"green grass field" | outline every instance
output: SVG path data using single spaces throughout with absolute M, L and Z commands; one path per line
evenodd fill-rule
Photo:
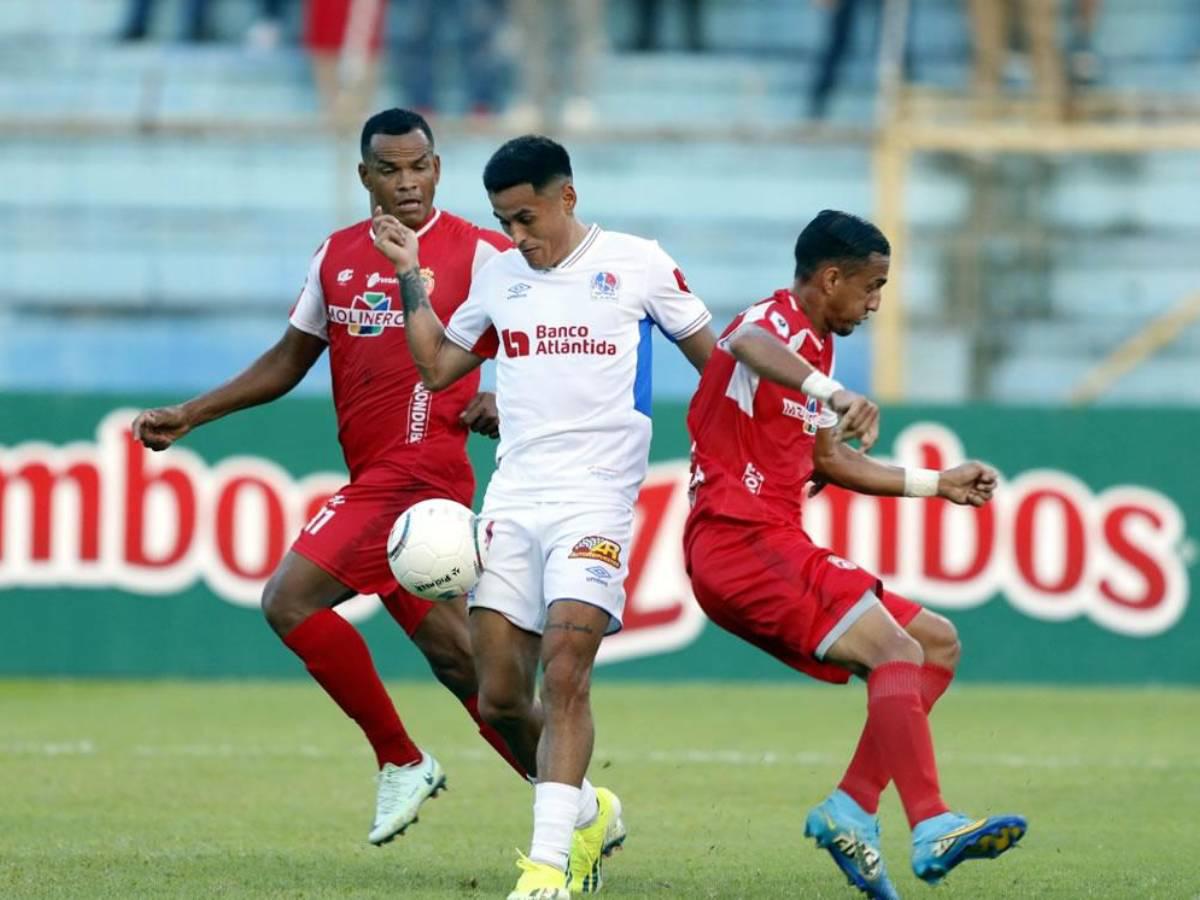
M 514 847 L 527 848 L 531 792 L 482 743 L 458 705 L 434 685 L 393 684 L 394 695 L 418 741 L 441 758 L 451 790 L 425 806 L 419 825 L 382 850 L 364 843 L 373 804 L 372 758 L 353 725 L 308 683 L 144 683 L 0 682 L 0 897 L 136 897 L 503 898 L 514 883 Z M 966 687 L 952 689 L 934 715 L 945 793 L 951 805 L 972 812 L 1019 810 L 1032 822 L 1023 846 L 998 860 L 965 863 L 933 894 L 908 871 L 904 818 L 890 790 L 883 805 L 885 854 L 904 897 L 969 898 L 1200 898 L 1200 693 L 1179 691 L 1094 691 Z M 638 685 L 605 683 L 602 674 L 595 695 L 599 738 L 592 775 L 622 795 L 630 828 L 628 847 L 608 865 L 605 893 L 613 898 L 854 898 L 830 860 L 801 837 L 803 813 L 836 782 L 859 729 L 865 701 L 861 690 L 771 685 Z

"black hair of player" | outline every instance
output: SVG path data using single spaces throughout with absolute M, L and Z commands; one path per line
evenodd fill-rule
M 530 184 L 535 191 L 540 191 L 550 183 L 559 179 L 573 177 L 569 154 L 563 146 L 550 138 L 539 135 L 525 135 L 508 141 L 495 152 L 486 164 L 483 174 L 483 181 L 486 191 L 491 195 L 522 184 Z
M 872 253 L 890 256 L 890 244 L 884 235 L 874 224 L 850 213 L 827 209 L 821 211 L 801 232 L 795 246 L 796 278 L 808 280 L 824 265 L 836 263 L 849 270 L 854 270 L 867 263 Z
M 361 155 L 364 162 L 369 158 L 372 138 L 377 134 L 401 136 L 416 130 L 423 132 L 428 140 L 431 149 L 434 145 L 434 137 L 430 126 L 425 118 L 417 112 L 400 108 L 391 108 L 372 115 L 364 124 L 361 135 L 360 144 Z

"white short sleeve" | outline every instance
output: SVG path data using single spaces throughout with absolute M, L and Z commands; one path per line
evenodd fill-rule
M 673 341 L 681 340 L 697 332 L 711 321 L 712 316 L 701 300 L 692 293 L 678 265 L 656 242 L 651 242 L 647 270 L 647 283 L 645 301 L 646 311 L 664 333 Z
M 327 321 L 327 312 L 320 272 L 330 241 L 326 240 L 314 255 L 303 287 L 289 317 L 290 324 L 299 330 L 317 337 L 328 342 Z
M 468 352 L 474 352 L 480 341 L 493 325 L 483 300 L 489 279 L 485 277 L 473 280 L 468 297 L 454 312 L 445 330 L 447 338 Z

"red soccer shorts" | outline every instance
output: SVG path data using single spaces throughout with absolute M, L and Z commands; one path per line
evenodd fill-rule
M 823 661 L 824 652 L 878 601 L 903 628 L 921 611 L 921 606 L 883 589 L 880 579 L 826 549 L 815 546 L 801 529 L 709 519 L 689 522 L 684 541 L 687 567 L 696 599 L 708 617 L 720 627 L 762 649 L 789 666 L 826 682 L 845 683 L 851 675 L 849 669 Z
M 391 528 L 398 516 L 411 505 L 426 499 L 446 497 L 446 491 L 429 488 L 407 490 L 349 483 L 334 494 L 305 526 L 292 546 L 293 550 L 360 594 L 377 594 L 388 602 L 389 608 L 409 636 L 415 632 L 435 603 L 410 594 L 399 587 L 392 574 L 386 556 L 386 542 Z M 469 496 L 448 498 L 467 505 L 472 500 Z

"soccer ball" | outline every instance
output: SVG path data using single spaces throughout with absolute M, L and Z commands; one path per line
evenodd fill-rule
M 460 597 L 475 586 L 484 568 L 486 549 L 485 535 L 480 533 L 482 525 L 469 508 L 448 499 L 429 499 L 414 504 L 397 518 L 388 537 L 387 552 L 390 568 L 398 583 L 408 592 L 430 600 L 448 600 Z

